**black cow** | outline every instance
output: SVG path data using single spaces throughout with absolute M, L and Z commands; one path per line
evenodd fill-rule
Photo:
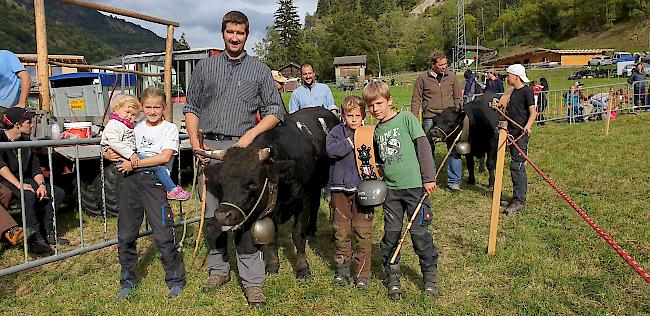
M 486 164 L 489 174 L 489 186 L 493 188 L 494 182 L 494 176 L 498 146 L 498 130 L 499 116 L 497 112 L 489 106 L 496 96 L 492 93 L 487 93 L 473 101 L 464 105 L 462 111 L 452 108 L 445 109 L 442 113 L 433 120 L 433 126 L 427 133 L 428 137 L 436 141 L 444 141 L 450 146 L 462 128 L 463 121 L 466 116 L 469 120 L 469 140 L 471 151 L 466 157 L 467 168 L 469 173 L 468 184 L 472 185 L 476 183 L 474 171 L 474 158 L 481 158 L 487 155 Z
M 295 268 L 297 278 L 307 278 L 310 273 L 305 253 L 306 237 L 315 233 L 317 215 L 320 204 L 321 191 L 327 182 L 329 164 L 325 149 L 326 135 L 335 126 L 340 123 L 339 119 L 329 111 L 321 107 L 316 107 L 302 110 L 285 117 L 285 122 L 260 135 L 246 148 L 231 148 L 212 155 L 221 158 L 223 162 L 206 168 L 207 186 L 221 202 L 216 211 L 214 219 L 219 227 L 235 226 L 235 229 L 248 230 L 256 220 L 269 216 L 275 224 L 275 242 L 266 246 L 265 257 L 266 273 L 277 273 L 279 267 L 279 260 L 277 252 L 278 224 L 286 222 L 293 216 L 295 220 L 292 235 L 297 254 L 297 260 Z M 206 235 L 219 234 L 207 231 Z

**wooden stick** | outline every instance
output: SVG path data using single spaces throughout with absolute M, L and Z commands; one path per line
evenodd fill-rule
M 47 38 L 46 25 L 44 0 L 34 0 L 35 25 L 37 48 L 37 72 L 39 95 L 39 109 L 50 112 L 50 103 L 49 75 L 48 56 Z
M 173 122 L 171 93 L 172 83 L 172 60 L 173 42 L 174 26 L 168 24 L 167 28 L 166 49 L 164 68 L 164 85 L 166 102 L 166 106 L 164 110 L 164 116 L 167 121 Z
M 56 0 L 62 3 L 84 8 L 97 10 L 105 12 L 139 19 L 155 23 L 166 25 L 171 25 L 179 28 L 179 23 L 172 21 L 151 16 L 128 10 L 95 3 L 86 1 L 78 0 Z
M 502 183 L 505 160 L 505 155 L 507 135 L 507 121 L 499 121 L 499 138 L 498 142 L 499 146 L 498 148 L 493 196 L 491 214 L 490 230 L 489 234 L 488 249 L 488 255 L 495 255 L 498 225 L 502 187 Z
M 422 196 L 412 215 L 408 224 L 396 248 L 390 261 L 390 264 L 394 264 L 395 261 L 400 251 L 406 236 L 408 233 L 418 213 L 423 203 L 423 202 L 428 195 L 426 191 Z
M 610 89 L 609 99 L 607 104 L 607 108 L 606 115 L 607 115 L 606 119 L 605 132 L 605 136 L 608 136 L 609 132 L 610 125 L 611 119 L 611 114 L 613 101 L 612 90 Z

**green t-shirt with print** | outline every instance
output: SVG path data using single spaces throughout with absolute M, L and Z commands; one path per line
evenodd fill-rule
M 414 140 L 425 135 L 417 118 L 411 112 L 401 112 L 384 123 L 379 123 L 376 127 L 374 134 L 374 139 L 380 160 L 383 161 L 383 166 L 387 187 L 391 189 L 408 189 L 422 187 L 422 180 Z

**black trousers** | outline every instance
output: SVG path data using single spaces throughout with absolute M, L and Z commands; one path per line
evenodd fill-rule
M 54 203 L 57 208 L 61 203 L 65 195 L 65 193 L 63 189 L 57 186 L 54 187 L 54 195 L 53 197 L 50 185 L 46 182 L 46 187 L 48 198 L 39 201 L 35 193 L 24 189 L 24 195 L 25 217 L 26 221 L 25 225 L 27 229 L 26 233 L 28 237 L 38 232 L 42 229 L 49 230 L 53 228 L 54 209 L 52 205 L 52 198 L 54 199 Z M 20 201 L 20 189 L 3 179 L 0 183 L 5 186 L 11 191 L 14 198 Z M 34 179 L 24 179 L 24 183 L 30 184 L 35 192 L 38 188 L 38 185 Z M 43 227 L 39 226 L 43 223 Z
M 424 202 L 418 211 L 415 209 L 423 193 L 423 188 L 414 188 L 412 189 L 402 189 L 398 190 L 388 189 L 387 196 L 383 204 L 384 216 L 384 235 L 381 241 L 380 247 L 382 254 L 384 267 L 388 269 L 390 260 L 398 244 L 402 232 L 404 217 L 408 221 L 416 210 L 420 214 L 416 217 L 410 231 L 411 238 L 415 252 L 418 256 L 422 272 L 437 272 L 438 253 L 428 228 L 432 220 L 432 215 L 430 207 Z M 395 264 L 399 263 L 400 255 L 396 259 Z M 405 251 L 403 247 L 401 251 Z
M 513 202 L 519 202 L 525 204 L 528 186 L 525 166 L 526 160 L 512 144 L 509 147 L 511 159 L 510 164 L 510 169 L 513 186 Z M 516 143 L 527 156 L 528 154 L 528 146 L 529 136 L 526 135 L 520 138 Z M 515 139 L 521 135 L 521 132 L 509 131 Z
M 178 285 L 185 286 L 185 271 L 182 252 L 178 249 L 173 228 L 173 215 L 172 210 L 167 200 L 165 190 L 152 173 L 129 174 L 125 177 L 120 188 L 118 223 L 118 251 L 121 268 L 120 284 L 122 288 L 135 286 L 137 281 L 136 268 L 138 259 L 136 245 L 138 233 L 143 220 L 143 215 L 146 214 L 149 225 L 153 231 L 154 243 L 162 255 L 161 259 L 165 273 L 165 279 L 168 289 Z

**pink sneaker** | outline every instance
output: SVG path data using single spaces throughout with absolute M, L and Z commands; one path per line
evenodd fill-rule
M 186 191 L 183 190 L 181 186 L 177 186 L 171 191 L 167 192 L 167 199 L 177 200 L 182 201 L 188 200 L 190 197 L 190 192 Z

